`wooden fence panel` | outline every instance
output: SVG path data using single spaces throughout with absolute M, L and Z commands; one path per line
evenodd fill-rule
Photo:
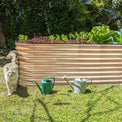
M 122 45 L 96 45 L 90 44 L 86 45 L 80 44 L 32 44 L 16 43 L 16 50 L 18 51 L 19 59 L 19 84 L 23 86 L 33 86 L 35 85 L 33 81 L 33 80 L 37 80 L 39 83 L 43 78 L 53 76 L 57 79 L 56 80 L 55 85 L 67 85 L 66 81 L 62 80 L 62 76 L 66 75 L 69 80 L 73 83 L 73 79 L 77 77 L 90 78 L 92 79 L 94 85 L 95 84 L 122 84 Z M 89 80 L 88 83 L 90 82 Z

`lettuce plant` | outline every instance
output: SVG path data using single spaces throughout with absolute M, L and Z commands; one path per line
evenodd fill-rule
M 103 27 L 99 26 L 95 26 L 97 27 L 93 27 L 91 31 L 91 38 L 90 38 L 93 43 L 98 44 L 108 44 L 112 43 L 112 36 L 114 32 L 115 31 L 113 31 L 108 27 L 110 26 L 101 26 Z
M 122 32 L 120 31 L 115 31 L 113 35 L 112 36 L 112 40 L 113 44 L 122 44 Z

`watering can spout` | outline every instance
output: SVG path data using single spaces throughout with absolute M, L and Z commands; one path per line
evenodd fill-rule
M 74 88 L 72 85 L 67 79 L 66 76 L 63 76 L 62 79 L 65 79 L 67 82 L 71 87 L 74 91 L 74 93 L 78 94 L 83 93 L 85 93 L 86 87 L 87 87 L 86 82 L 86 81 L 90 79 L 80 78 L 75 78 L 74 81 Z M 92 84 L 92 79 L 91 82 Z
M 65 79 L 69 85 L 70 85 L 73 90 L 74 90 L 74 88 L 71 83 L 67 80 L 66 76 L 65 75 L 61 78 L 64 79 Z
M 36 84 L 41 92 L 42 94 L 42 89 L 41 88 L 37 82 L 36 80 L 33 80 Z

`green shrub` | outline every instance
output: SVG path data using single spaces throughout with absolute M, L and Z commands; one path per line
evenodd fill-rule
M 112 43 L 112 35 L 114 34 L 114 30 L 113 32 L 109 27 L 110 26 L 101 26 L 103 27 L 100 26 L 96 26 L 92 28 L 91 33 L 91 38 L 90 38 L 93 43 L 98 44 L 108 44 Z

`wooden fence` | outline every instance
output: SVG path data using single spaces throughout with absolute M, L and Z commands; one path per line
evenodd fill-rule
M 40 82 L 43 78 L 53 76 L 57 79 L 56 80 L 55 85 L 66 85 L 67 83 L 62 78 L 65 74 L 71 83 L 73 83 L 73 79 L 78 77 L 87 78 L 91 78 L 93 82 L 93 84 L 99 84 L 97 85 L 104 84 L 122 84 L 122 45 L 96 45 L 90 44 L 86 45 L 80 44 L 32 44 L 16 43 L 16 50 L 18 51 L 19 59 L 19 84 L 23 86 L 33 86 L 35 85 L 33 81 L 34 80 L 36 80 Z

